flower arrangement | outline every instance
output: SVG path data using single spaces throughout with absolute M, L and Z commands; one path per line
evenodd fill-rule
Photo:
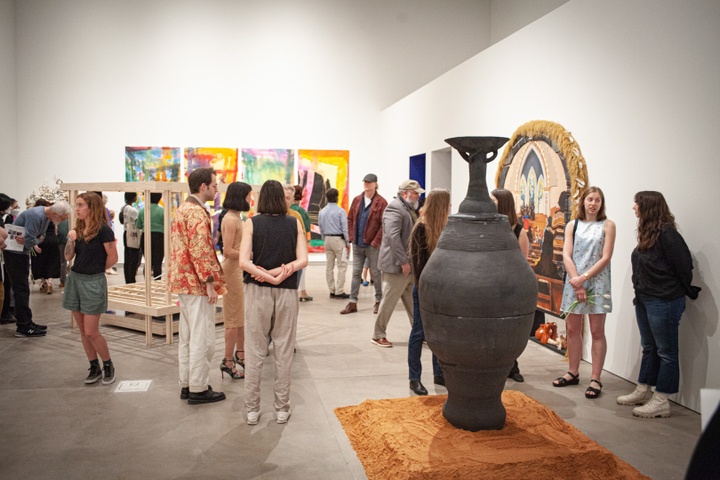
M 585 302 L 582 302 L 578 300 L 574 301 L 568 308 L 567 313 L 572 313 L 577 306 L 582 303 L 587 303 L 593 305 L 600 305 L 606 310 L 610 310 L 611 306 L 607 303 L 603 304 L 603 300 L 611 300 L 611 294 L 594 294 L 593 288 L 587 289 L 587 298 Z
M 60 185 L 63 181 L 54 176 L 55 185 L 51 187 L 48 184 L 47 178 L 39 188 L 33 190 L 33 191 L 26 199 L 26 207 L 29 208 L 33 207 L 37 201 L 42 198 L 50 203 L 55 203 L 59 201 L 68 201 L 69 199 L 68 193 L 61 190 Z

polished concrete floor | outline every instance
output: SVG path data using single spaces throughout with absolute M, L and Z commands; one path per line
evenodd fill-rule
M 365 400 L 408 396 L 406 345 L 410 326 L 400 304 L 389 325 L 388 336 L 395 348 L 380 348 L 370 343 L 374 320 L 371 288 L 362 287 L 358 314 L 338 315 L 346 301 L 329 299 L 322 264 L 308 266 L 308 290 L 315 301 L 301 304 L 291 398 L 293 413 L 287 425 L 276 424 L 272 404 L 272 361 L 268 361 L 264 370 L 262 415 L 256 427 L 244 423 L 243 380 L 221 379 L 219 367 L 211 371 L 213 389 L 226 392 L 228 399 L 218 404 L 191 406 L 178 398 L 176 345 L 165 345 L 163 337 L 155 337 L 155 346 L 146 347 L 144 334 L 112 327 L 103 327 L 117 370 L 116 384 L 84 386 L 88 366 L 76 331 L 70 329 L 69 314 L 60 307 L 60 292 L 45 296 L 35 286 L 30 299 L 36 322 L 50 326 L 46 338 L 13 338 L 14 326 L 0 326 L 0 479 L 62 478 L 67 479 L 356 479 L 366 478 L 364 470 L 334 414 L 335 407 L 357 404 Z M 682 479 L 700 431 L 700 415 L 673 403 L 671 418 L 646 420 L 631 416 L 631 407 L 617 406 L 614 397 L 632 391 L 633 385 L 608 373 L 602 377 L 605 387 L 602 397 L 592 402 L 583 396 L 590 369 L 584 362 L 581 368 L 582 386 L 557 389 L 550 381 L 568 368 L 562 356 L 530 341 L 519 361 L 526 383 L 507 382 L 507 388 L 521 391 L 555 410 L 558 415 L 653 479 Z M 121 381 L 151 380 L 146 392 L 115 392 Z M 429 351 L 424 356 L 424 382 L 432 394 L 445 394 L 445 388 L 433 386 Z M 216 353 L 213 365 L 219 365 L 223 355 L 223 328 L 216 329 Z M 122 282 L 122 273 L 108 278 L 114 283 Z

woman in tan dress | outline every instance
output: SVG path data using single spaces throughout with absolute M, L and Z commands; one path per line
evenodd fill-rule
M 234 379 L 244 378 L 244 373 L 237 371 L 236 364 L 240 365 L 244 370 L 244 294 L 243 271 L 239 263 L 239 252 L 242 238 L 243 226 L 241 212 L 249 211 L 252 198 L 252 186 L 242 182 L 233 182 L 228 187 L 222 207 L 227 210 L 221 221 L 221 235 L 224 260 L 222 266 L 226 278 L 228 291 L 223 300 L 223 305 L 225 332 L 225 355 L 220 367 L 223 377 L 226 372 Z

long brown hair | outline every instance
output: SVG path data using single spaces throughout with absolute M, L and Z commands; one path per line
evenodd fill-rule
M 596 221 L 601 221 L 606 220 L 605 205 L 605 199 L 603 191 L 599 187 L 591 186 L 582 192 L 582 193 L 579 201 L 577 219 L 582 220 L 586 220 L 586 214 L 585 210 L 584 201 L 590 193 L 598 193 L 601 198 L 601 206 L 598 211 Z
M 75 229 L 78 240 L 82 240 L 86 242 L 91 241 L 99 233 L 100 229 L 103 224 L 108 224 L 107 214 L 102 199 L 97 193 L 91 192 L 86 192 L 77 196 L 83 199 L 89 207 L 89 214 L 87 220 L 82 220 L 78 218 L 76 221 Z
M 635 194 L 634 200 L 638 207 L 638 215 L 639 219 L 637 228 L 638 250 L 649 250 L 656 244 L 661 231 L 662 227 L 667 226 L 677 229 L 674 215 L 671 213 L 662 193 L 655 191 L 641 191 Z
M 447 223 L 450 210 L 450 194 L 448 190 L 435 188 L 430 191 L 422 208 L 422 213 L 414 229 L 421 223 L 425 226 L 428 251 L 428 255 L 432 254 L 436 246 L 441 233 Z
M 518 218 L 515 209 L 514 195 L 508 189 L 496 189 L 491 192 L 491 195 L 495 197 L 497 201 L 497 209 L 499 214 L 506 215 L 511 226 L 515 226 L 518 222 Z

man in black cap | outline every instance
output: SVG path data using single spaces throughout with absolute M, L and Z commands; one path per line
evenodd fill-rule
M 382 239 L 382 218 L 387 202 L 377 191 L 377 176 L 371 173 L 364 177 L 364 192 L 353 199 L 348 216 L 348 232 L 353 251 L 353 269 L 349 304 L 339 313 L 346 314 L 357 312 L 357 304 L 359 291 L 362 280 L 362 272 L 365 259 L 368 258 L 371 275 L 374 281 L 375 293 L 374 313 L 377 314 L 382 297 L 381 274 L 378 268 L 378 254 Z

